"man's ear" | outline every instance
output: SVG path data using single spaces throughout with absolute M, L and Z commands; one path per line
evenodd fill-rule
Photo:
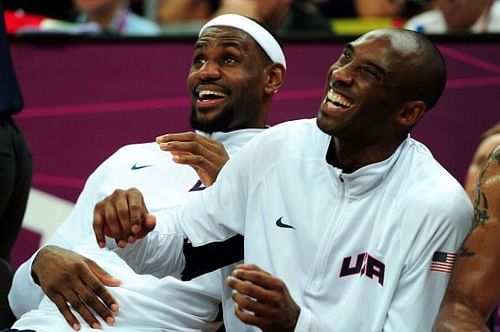
M 272 94 L 276 93 L 283 83 L 285 78 L 286 70 L 282 64 L 275 63 L 266 67 L 266 81 L 264 86 L 264 90 L 266 94 Z
M 404 103 L 398 115 L 397 120 L 402 126 L 410 128 L 420 121 L 427 109 L 425 102 L 420 100 L 410 101 Z

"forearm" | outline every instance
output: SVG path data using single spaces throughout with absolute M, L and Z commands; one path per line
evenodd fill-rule
M 467 300 L 467 297 L 461 296 L 456 294 L 448 293 L 442 305 L 433 330 L 435 332 L 449 332 L 472 331 L 488 332 L 489 331 L 481 314 L 470 301 Z

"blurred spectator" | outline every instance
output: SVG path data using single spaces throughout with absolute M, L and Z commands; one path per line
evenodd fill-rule
M 470 32 L 475 33 L 500 32 L 500 2 L 492 0 L 436 0 L 436 8 L 420 14 L 412 18 L 406 23 L 406 28 L 425 33 Z
M 74 0 L 75 5 L 80 14 L 77 19 L 77 22 L 85 23 L 92 22 L 99 24 L 103 32 L 114 34 L 127 35 L 129 36 L 134 35 L 155 35 L 159 34 L 161 30 L 155 23 L 132 12 L 129 8 L 129 2 L 126 0 Z
M 29 0 L 2 0 L 3 6 L 5 11 L 15 11 L 20 10 L 25 13 L 65 21 L 70 21 L 74 19 L 74 6 L 72 0 L 35 0 L 37 1 Z
M 165 24 L 191 22 L 200 22 L 201 24 L 211 17 L 219 6 L 220 0 L 159 0 L 156 14 L 158 22 Z
M 405 1 L 403 0 L 355 0 L 353 1 L 355 8 L 358 17 L 399 17 L 403 10 Z
M 486 162 L 489 155 L 497 145 L 500 145 L 500 123 L 489 129 L 482 135 L 478 146 L 475 152 L 472 160 L 467 172 L 464 186 L 467 192 L 472 199 L 473 196 L 474 188 L 476 183 L 479 178 L 480 172 Z
M 386 17 L 398 18 L 411 16 L 429 6 L 430 0 L 309 0 L 309 2 L 314 3 L 322 14 L 326 17 L 331 18 L 363 18 Z
M 265 0 L 221 0 L 221 4 L 216 14 L 232 13 L 236 13 L 250 17 L 269 26 L 276 33 L 282 35 L 294 35 L 306 33 L 310 36 L 309 34 L 327 36 L 334 35 L 327 20 L 317 11 L 315 7 L 308 4 L 301 0 L 275 0 L 271 1 Z
M 58 11 L 56 6 L 48 1 L 35 1 L 7 0 L 9 6 L 5 13 L 8 34 L 21 33 L 30 33 L 45 32 L 98 34 L 102 32 L 106 33 L 129 36 L 155 35 L 161 32 L 160 27 L 154 22 L 144 18 L 132 11 L 128 0 L 57 0 L 55 4 L 65 4 L 69 1 L 70 8 L 64 6 Z M 143 3 L 133 2 L 136 6 Z
M 243 15 L 249 17 L 266 25 L 277 34 L 284 35 L 332 36 L 333 34 L 328 22 L 317 10 L 314 6 L 301 0 L 223 0 L 217 1 L 201 0 L 161 0 L 157 16 L 162 24 L 176 22 L 187 21 L 206 20 L 213 16 L 224 14 L 233 13 Z

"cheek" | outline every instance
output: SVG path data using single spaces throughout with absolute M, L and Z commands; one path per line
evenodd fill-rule
M 247 94 L 253 95 L 258 91 L 262 90 L 264 86 L 265 80 L 265 78 L 261 78 L 260 76 L 252 75 L 248 75 L 250 76 L 245 76 L 240 78 L 236 81 L 235 82 L 235 86 L 237 86 L 239 90 L 241 90 L 244 95 Z
M 186 86 L 189 93 L 191 93 L 191 92 L 195 85 L 196 79 L 196 75 L 191 71 L 190 71 L 186 79 Z

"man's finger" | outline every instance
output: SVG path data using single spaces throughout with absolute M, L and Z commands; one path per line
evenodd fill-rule
M 79 331 L 81 327 L 80 323 L 71 311 L 69 306 L 64 297 L 58 294 L 59 295 L 55 295 L 51 298 L 52 300 L 67 322 L 74 330 Z
M 98 279 L 106 286 L 113 287 L 117 287 L 121 285 L 121 280 L 115 278 L 106 271 L 99 266 L 95 261 L 88 259 L 87 260 L 88 266 Z
M 104 211 L 104 216 L 105 224 L 111 234 L 107 235 L 112 237 L 120 248 L 125 247 L 126 243 L 122 236 L 123 232 L 122 231 L 121 223 L 117 214 L 114 204 L 110 204 L 105 206 Z
M 147 209 L 145 205 L 143 197 L 140 191 L 134 188 L 128 190 L 127 202 L 128 200 L 128 209 L 130 221 L 131 235 L 135 237 L 140 231 L 142 229 L 145 217 L 147 213 Z
M 258 326 L 259 328 L 261 318 L 257 316 L 252 313 L 247 311 L 242 308 L 241 309 L 237 303 L 236 303 L 234 312 L 235 314 L 243 323 L 251 325 Z
M 139 233 L 135 236 L 139 239 L 140 239 L 144 237 L 151 231 L 155 228 L 156 224 L 156 217 L 152 215 L 146 215 L 141 229 Z
M 77 294 L 70 290 L 66 296 L 66 300 L 73 309 L 80 314 L 80 315 L 87 323 L 91 327 L 95 329 L 100 329 L 101 325 L 93 313 L 90 312 L 87 306 L 83 303 L 81 298 Z
M 280 288 L 280 284 L 282 284 L 281 280 L 274 277 L 267 272 L 259 269 L 258 270 L 252 269 L 247 269 L 247 267 L 237 267 L 230 275 L 242 281 L 247 281 L 260 286 L 266 289 L 271 289 L 269 290 Z
M 89 287 L 84 289 L 80 288 L 76 290 L 79 295 L 83 307 L 92 309 L 92 311 L 96 313 L 106 321 L 110 325 L 114 324 L 115 320 L 114 313 L 109 306 L 105 304 L 99 296 L 99 295 L 94 292 L 94 290 Z M 106 288 L 101 284 L 96 288 L 98 289 Z M 89 321 L 89 326 L 91 323 Z M 84 318 L 86 317 L 82 315 Z
M 94 211 L 93 223 L 93 227 L 96 240 L 100 248 L 104 248 L 105 246 L 105 224 L 101 211 L 98 207 L 98 205 L 96 205 L 96 207 Z
M 110 293 L 105 286 L 113 287 L 117 287 L 121 284 L 120 280 L 115 278 L 109 274 L 99 266 L 93 261 L 89 259 L 88 265 L 91 270 L 97 279 L 90 277 L 86 282 L 90 288 L 97 296 L 111 311 L 116 313 L 119 309 L 119 304 Z
M 132 236 L 129 209 L 128 198 L 126 192 L 122 192 L 118 197 L 111 200 L 109 200 L 109 207 L 111 210 L 114 206 L 114 214 L 110 212 L 109 218 L 113 218 L 115 216 L 118 225 L 120 225 L 119 229 L 121 230 L 120 240 L 125 242 L 119 247 L 124 247 L 130 236 Z M 113 232 L 113 227 L 109 229 Z M 109 221 L 113 221 L 113 219 L 108 219 Z
M 226 278 L 226 284 L 231 288 L 240 294 L 251 297 L 255 299 L 261 300 L 266 303 L 266 298 L 272 295 L 271 291 L 269 291 L 261 287 L 261 286 L 245 280 L 239 279 L 231 275 Z

